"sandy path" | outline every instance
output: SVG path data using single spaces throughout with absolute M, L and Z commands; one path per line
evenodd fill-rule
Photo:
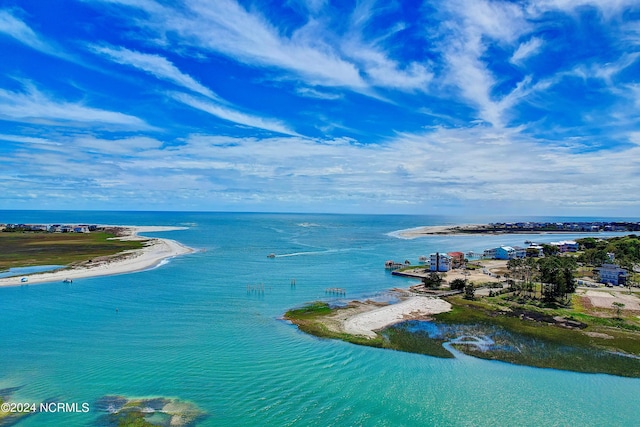
M 122 252 L 106 259 L 94 263 L 60 271 L 34 274 L 0 279 L 0 287 L 51 282 L 61 282 L 66 279 L 74 280 L 82 278 L 112 275 L 128 273 L 150 269 L 158 265 L 162 260 L 195 251 L 171 239 L 151 238 L 139 236 L 139 232 L 147 232 L 168 231 L 182 229 L 177 227 L 125 227 L 129 232 L 123 237 L 117 238 L 123 240 L 140 240 L 147 241 L 147 245 L 141 249 Z M 28 277 L 27 283 L 21 282 L 22 277 Z
M 357 314 L 345 320 L 344 325 L 344 332 L 355 335 L 362 335 L 374 338 L 376 335 L 375 331 L 402 321 L 413 318 L 425 317 L 431 315 L 449 311 L 451 310 L 451 305 L 446 301 L 436 298 L 417 296 L 419 297 L 413 297 L 399 303 L 377 308 L 363 313 Z

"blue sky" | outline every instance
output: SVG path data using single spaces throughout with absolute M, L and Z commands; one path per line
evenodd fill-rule
M 192 210 L 375 213 L 636 216 L 640 213 L 640 7 L 637 0 L 438 1 L 364 1 L 295 0 L 281 1 L 186 0 L 167 2 L 148 0 L 0 0 L 0 209 Z

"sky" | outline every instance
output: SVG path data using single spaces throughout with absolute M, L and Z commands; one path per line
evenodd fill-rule
M 609 216 L 635 217 L 640 214 L 640 6 L 637 0 L 543 0 L 521 1 L 478 0 L 374 1 L 287 0 L 279 1 L 187 0 L 0 0 L 0 209 L 135 210 L 370 213 L 400 214 Z

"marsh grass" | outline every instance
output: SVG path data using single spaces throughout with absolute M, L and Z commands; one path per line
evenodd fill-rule
M 79 233 L 14 232 L 0 232 L 0 271 L 14 267 L 24 267 L 42 265 L 68 265 L 73 263 L 116 254 L 127 250 L 140 249 L 145 245 L 144 241 L 123 241 L 115 239 L 109 240 L 116 235 L 104 232 Z
M 322 338 L 337 339 L 355 344 L 381 348 L 386 346 L 383 339 L 380 335 L 375 338 L 371 338 L 334 331 L 328 328 L 321 320 L 322 317 L 330 314 L 339 309 L 332 309 L 327 303 L 318 301 L 306 305 L 300 308 L 290 310 L 285 313 L 284 318 L 297 325 L 299 329 L 306 333 Z

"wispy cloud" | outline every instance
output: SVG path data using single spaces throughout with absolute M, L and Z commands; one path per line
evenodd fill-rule
M 122 113 L 89 107 L 82 104 L 56 100 L 39 91 L 32 84 L 26 84 L 26 92 L 16 92 L 0 89 L 0 119 L 30 123 L 45 121 L 49 124 L 60 126 L 67 126 L 84 123 L 106 124 L 135 129 L 152 129 L 140 118 Z
M 523 11 L 517 4 L 503 2 L 475 1 L 460 0 L 446 4 L 446 13 L 449 18 L 443 25 L 450 34 L 442 48 L 449 73 L 448 82 L 459 89 L 462 95 L 478 109 L 479 117 L 500 129 L 506 125 L 503 115 L 506 106 L 494 97 L 492 93 L 496 80 L 483 57 L 488 47 L 488 41 L 498 44 L 512 43 L 531 26 L 525 19 Z
M 517 49 L 513 54 L 511 58 L 511 63 L 519 64 L 539 52 L 542 46 L 543 42 L 540 38 L 534 37 L 529 40 L 519 45 Z
M 170 81 L 178 85 L 210 98 L 219 100 L 220 98 L 212 91 L 197 81 L 192 77 L 180 71 L 175 65 L 165 58 L 159 55 L 149 54 L 134 51 L 124 48 L 115 48 L 93 45 L 88 46 L 93 51 L 108 58 L 108 59 L 118 63 L 131 66 L 144 71 L 162 80 Z
M 228 121 L 247 126 L 288 135 L 299 135 L 278 120 L 268 119 L 243 113 L 224 106 L 200 99 L 184 93 L 173 92 L 168 94 L 174 99 L 192 107 Z
M 60 51 L 33 31 L 31 28 L 20 19 L 15 16 L 8 10 L 0 10 L 0 33 L 3 33 L 28 46 L 34 49 L 44 53 L 57 56 L 61 55 Z

